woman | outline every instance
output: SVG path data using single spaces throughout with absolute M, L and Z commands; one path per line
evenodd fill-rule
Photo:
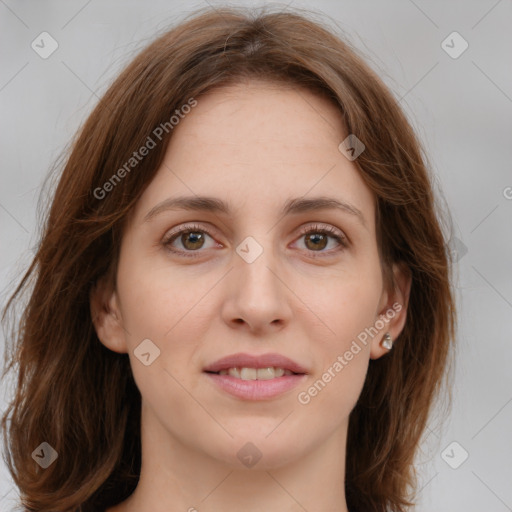
M 228 8 L 202 11 L 157 39 L 134 59 L 105 94 L 78 134 L 58 184 L 35 259 L 8 304 L 3 316 L 33 279 L 33 286 L 4 373 L 18 367 L 17 393 L 2 418 L 8 466 L 20 491 L 25 510 L 138 512 L 166 510 L 212 510 L 405 511 L 414 501 L 414 460 L 430 411 L 444 380 L 454 337 L 455 314 L 450 279 L 450 264 L 420 143 L 390 92 L 355 52 L 337 36 L 302 15 L 282 12 L 254 15 Z

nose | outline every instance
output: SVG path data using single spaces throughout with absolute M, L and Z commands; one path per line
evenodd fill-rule
M 230 283 L 227 290 L 222 313 L 224 321 L 232 328 L 242 329 L 257 335 L 261 335 L 283 329 L 292 317 L 291 299 L 292 293 L 287 285 L 283 270 L 270 249 L 264 248 L 263 252 L 253 261 L 249 263 L 237 254 L 234 254 L 234 268 L 229 274 Z

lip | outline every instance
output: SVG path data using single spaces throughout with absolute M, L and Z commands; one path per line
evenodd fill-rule
M 216 386 L 231 395 L 244 400 L 262 400 L 274 398 L 292 389 L 300 384 L 303 380 L 307 378 L 307 374 L 295 374 L 287 376 L 283 376 L 268 380 L 249 380 L 245 381 L 228 375 L 221 375 L 214 373 L 204 373 Z
M 242 353 L 238 353 L 220 359 L 204 368 L 203 371 L 210 380 L 223 391 L 231 395 L 244 400 L 262 400 L 274 398 L 296 387 L 307 377 L 308 371 L 298 363 L 282 355 L 274 353 L 259 355 L 253 355 Z M 277 367 L 289 370 L 294 374 L 286 375 L 267 380 L 243 380 L 227 375 L 220 375 L 216 372 L 235 367 L 243 367 L 258 368 Z
M 237 367 L 261 368 L 276 367 L 287 369 L 297 374 L 308 374 L 307 370 L 296 362 L 289 358 L 276 353 L 271 353 L 259 355 L 254 355 L 243 353 L 237 353 L 222 358 L 207 366 L 202 370 L 205 372 L 218 372 L 221 370 Z

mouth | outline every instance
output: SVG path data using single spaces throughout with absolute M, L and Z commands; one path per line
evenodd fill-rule
M 278 354 L 253 355 L 245 354 L 235 354 L 221 359 L 203 369 L 203 371 L 215 385 L 219 389 L 231 395 L 244 400 L 261 400 L 273 398 L 292 389 L 305 379 L 308 373 L 306 369 L 294 361 Z

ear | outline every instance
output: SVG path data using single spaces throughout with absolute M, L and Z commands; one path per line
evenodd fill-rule
M 393 342 L 395 341 L 404 328 L 406 319 L 412 280 L 412 275 L 410 270 L 404 263 L 394 263 L 392 269 L 395 286 L 393 290 L 384 290 L 381 297 L 378 314 L 375 325 L 378 330 L 377 334 L 372 339 L 370 355 L 370 359 L 377 359 L 390 351 L 382 346 L 381 342 L 385 334 L 389 333 Z M 384 324 L 381 329 L 381 324 Z
M 91 317 L 98 337 L 102 344 L 114 352 L 123 353 L 128 353 L 124 326 L 122 317 L 120 312 L 117 294 L 110 279 L 103 277 L 98 280 L 93 286 L 90 291 L 89 297 Z

